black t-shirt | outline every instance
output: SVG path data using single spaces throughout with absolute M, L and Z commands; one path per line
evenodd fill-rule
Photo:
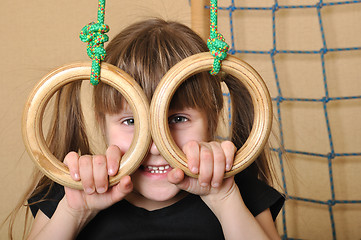
M 190 194 L 184 198 L 171 206 L 160 209 L 151 211 L 134 206 L 127 201 L 123 200 L 102 211 L 82 230 L 77 239 L 97 240 L 126 239 L 128 240 L 135 239 L 139 240 L 144 239 L 150 240 L 155 239 L 159 240 L 182 239 L 198 239 L 217 240 L 224 239 L 222 228 L 217 218 L 199 196 Z M 284 204 L 284 197 L 278 192 L 263 182 L 254 177 L 246 170 L 237 175 L 235 179 L 241 193 L 243 200 L 250 211 L 255 216 L 269 208 L 274 220 Z M 47 216 L 51 218 L 59 202 L 64 197 L 64 188 L 56 183 L 55 185 L 47 196 L 44 201 L 39 201 L 44 195 L 44 193 L 39 194 L 29 200 L 31 210 L 34 217 L 39 209 Z M 30 204 L 38 201 L 40 202 L 34 204 Z

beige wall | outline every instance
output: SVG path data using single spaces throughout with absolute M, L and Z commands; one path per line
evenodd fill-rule
M 77 1 L 21 0 L 1 0 L 0 7 L 3 11 L 0 17 L 0 57 L 1 103 L 0 151 L 1 171 L 0 189 L 1 193 L 0 220 L 2 221 L 13 207 L 28 183 L 33 165 L 26 153 L 21 139 L 21 117 L 23 106 L 30 91 L 37 81 L 52 69 L 64 64 L 81 60 L 87 60 L 85 45 L 78 38 L 79 31 L 88 22 L 96 20 L 97 1 L 81 0 Z M 313 103 L 282 103 L 282 114 L 285 133 L 284 139 L 286 148 L 324 154 L 330 152 L 322 105 Z M 110 37 L 134 21 L 153 16 L 180 21 L 190 26 L 190 9 L 187 0 L 114 0 L 108 2 L 106 8 L 106 22 L 111 28 Z M 321 65 L 319 55 L 276 55 L 277 68 L 284 97 L 300 97 L 319 98 L 324 96 Z M 286 162 L 286 178 L 289 194 L 325 201 L 331 198 L 327 161 L 323 158 L 290 154 Z M 322 46 L 318 28 L 317 15 L 314 9 L 283 10 L 277 13 L 278 49 L 317 49 Z M 336 152 L 361 152 L 361 100 L 351 100 L 328 103 L 330 121 Z M 331 233 L 327 206 L 321 206 L 302 202 L 288 201 L 286 207 L 288 237 L 308 239 L 331 239 Z M 323 15 L 328 47 L 361 46 L 361 3 L 350 6 L 343 6 L 323 8 Z M 331 97 L 340 96 L 361 95 L 361 50 L 350 53 L 328 53 L 326 57 L 327 63 L 326 67 Z M 236 12 L 233 19 L 235 26 L 236 47 L 244 49 L 268 50 L 272 48 L 272 40 L 271 17 L 269 12 Z M 361 200 L 360 172 L 361 168 L 361 157 L 339 157 L 334 160 L 333 167 L 336 199 L 345 200 Z M 334 207 L 337 236 L 340 239 L 359 239 L 361 235 L 361 205 L 338 205 Z M 274 75 L 269 55 L 240 55 L 258 70 L 269 86 L 272 96 L 277 96 Z M 220 30 L 230 44 L 228 13 L 219 12 Z M 235 4 L 245 6 L 271 6 L 273 1 L 264 1 L 238 0 Z M 6 239 L 6 228 L 1 228 L 0 239 Z M 315 4 L 315 0 L 305 0 L 296 2 Z M 230 0 L 220 0 L 220 5 L 228 5 Z M 279 1 L 281 5 L 296 1 Z
M 86 45 L 77 38 L 82 27 L 92 21 L 96 21 L 97 7 L 97 1 L 81 0 L 74 1 L 70 0 L 63 1 L 45 0 L 28 1 L 24 0 L 1 0 L 0 5 L 1 12 L 0 17 L 0 28 L 3 29 L 0 34 L 0 79 L 1 83 L 0 94 L 2 100 L 0 119 L 0 157 L 1 165 L 0 182 L 1 200 L 0 213 L 0 222 L 4 219 L 15 205 L 28 183 L 33 165 L 26 153 L 22 142 L 21 129 L 21 120 L 23 108 L 27 97 L 35 83 L 51 70 L 62 65 L 76 61 L 88 60 L 86 53 Z M 105 21 L 111 28 L 109 36 L 113 36 L 126 26 L 135 21 L 150 17 L 158 17 L 175 20 L 190 25 L 190 9 L 188 1 L 168 0 L 118 0 L 107 1 Z M 7 239 L 6 228 L 1 228 L 0 239 Z

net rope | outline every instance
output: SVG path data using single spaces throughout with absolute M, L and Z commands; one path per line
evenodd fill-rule
M 332 134 L 328 107 L 330 102 L 361 99 L 361 95 L 336 97 L 332 97 L 329 93 L 328 80 L 326 73 L 325 55 L 331 52 L 360 51 L 361 46 L 354 47 L 334 48 L 327 47 L 327 43 L 323 20 L 322 9 L 341 5 L 356 4 L 361 4 L 361 0 L 349 1 L 344 1 L 324 2 L 321 0 L 316 4 L 312 5 L 280 5 L 277 0 L 274 0 L 273 5 L 269 7 L 248 7 L 236 6 L 235 0 L 230 0 L 230 5 L 226 6 L 219 6 L 218 11 L 228 12 L 231 39 L 226 39 L 230 45 L 229 54 L 256 54 L 269 55 L 271 59 L 277 90 L 277 96 L 273 96 L 272 100 L 275 104 L 275 113 L 278 120 L 279 127 L 280 141 L 279 148 L 270 149 L 277 154 L 279 160 L 282 183 L 286 199 L 323 205 L 328 207 L 332 235 L 332 239 L 336 239 L 336 227 L 334 215 L 334 207 L 338 204 L 361 204 L 361 199 L 346 200 L 336 198 L 334 183 L 333 160 L 337 157 L 361 156 L 361 152 L 336 152 L 334 148 L 333 134 Z M 286 148 L 284 140 L 284 133 L 283 120 L 281 114 L 281 102 L 304 102 L 323 103 L 324 119 L 326 125 L 330 152 L 326 153 L 308 152 Z M 322 63 L 322 79 L 324 90 L 324 96 L 320 98 L 296 98 L 284 97 L 279 79 L 277 61 L 275 56 L 281 54 L 308 54 L 319 55 Z M 330 199 L 324 200 L 313 199 L 289 194 L 285 172 L 284 153 L 314 156 L 323 158 L 327 160 L 329 180 L 330 184 Z M 276 25 L 277 13 L 280 10 L 302 9 L 300 8 L 315 9 L 317 12 L 317 16 L 322 42 L 322 48 L 313 50 L 299 50 L 295 49 L 289 50 L 277 48 L 277 41 L 276 37 L 277 31 Z M 236 49 L 235 44 L 235 30 L 233 22 L 233 16 L 235 11 L 248 11 L 250 10 L 256 10 L 265 12 L 265 14 L 272 13 L 272 49 L 267 51 Z M 289 237 L 286 219 L 286 210 L 284 206 L 282 210 L 282 226 L 283 232 L 282 239 L 299 239 Z M 229 98 L 229 93 L 224 95 Z M 361 157 L 356 159 L 361 162 Z

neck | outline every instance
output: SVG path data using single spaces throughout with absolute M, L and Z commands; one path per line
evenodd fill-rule
M 149 211 L 151 211 L 164 208 L 172 205 L 179 201 L 188 195 L 188 193 L 184 191 L 180 191 L 177 195 L 170 199 L 165 201 L 158 201 L 146 198 L 142 195 L 137 192 L 133 191 L 133 192 L 129 194 L 124 198 L 133 205 L 137 207 L 143 208 Z

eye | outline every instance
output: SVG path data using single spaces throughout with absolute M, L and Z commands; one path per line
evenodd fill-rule
M 130 126 L 134 125 L 134 118 L 129 118 L 127 119 L 126 119 L 121 122 L 122 124 Z
M 172 116 L 170 117 L 168 122 L 169 124 L 173 124 L 185 122 L 189 121 L 189 119 L 187 117 L 179 115 L 175 115 L 177 116 Z

